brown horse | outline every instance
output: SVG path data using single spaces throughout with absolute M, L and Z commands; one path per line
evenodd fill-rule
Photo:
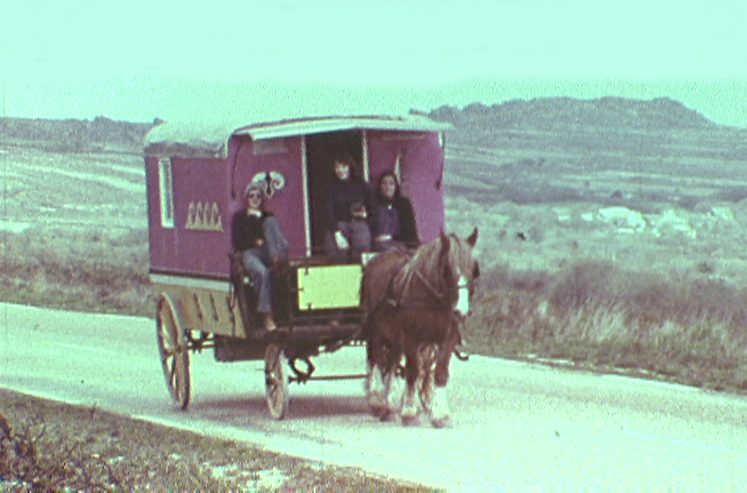
M 479 233 L 476 227 L 471 236 L 465 239 L 453 235 L 444 235 L 414 251 L 396 250 L 384 252 L 373 258 L 366 267 L 361 288 L 361 304 L 364 313 L 363 329 L 368 341 L 368 366 L 367 394 L 372 411 L 384 420 L 389 420 L 395 415 L 397 407 L 391 400 L 391 386 L 394 375 L 403 355 L 406 359 L 405 374 L 407 385 L 402 398 L 401 413 L 403 424 L 409 425 L 417 422 L 418 410 L 415 393 L 420 393 L 420 399 L 434 426 L 441 427 L 450 425 L 450 414 L 444 392 L 449 378 L 449 366 L 452 354 L 461 342 L 460 328 L 468 314 L 473 282 L 479 275 L 479 266 L 471 255 Z

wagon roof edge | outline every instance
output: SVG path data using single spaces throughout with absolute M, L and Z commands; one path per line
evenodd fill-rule
M 384 115 L 326 116 L 287 119 L 261 122 L 248 122 L 246 118 L 242 120 L 229 120 L 217 123 L 206 121 L 179 121 L 167 122 L 152 129 L 145 138 L 145 155 L 182 155 L 223 158 L 227 157 L 228 143 L 233 135 L 248 135 L 254 140 L 259 140 L 349 130 L 436 131 L 444 131 L 454 128 L 448 123 L 435 121 L 425 116 L 409 114 L 400 116 Z

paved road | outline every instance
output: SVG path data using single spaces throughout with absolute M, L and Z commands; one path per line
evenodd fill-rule
M 161 372 L 153 320 L 48 310 L 0 303 L 0 386 L 79 404 L 90 405 L 204 433 L 257 443 L 268 449 L 344 465 L 361 467 L 381 474 L 453 489 L 507 485 L 606 485 L 610 486 L 673 485 L 731 488 L 747 485 L 747 398 L 702 392 L 691 388 L 611 376 L 602 376 L 475 356 L 467 363 L 454 362 L 449 394 L 455 421 L 454 429 L 436 430 L 427 425 L 405 429 L 397 423 L 380 423 L 366 413 L 361 381 L 313 382 L 304 386 L 292 385 L 289 417 L 280 423 L 267 417 L 261 362 L 217 363 L 209 351 L 192 357 L 193 401 L 187 413 L 173 409 Z M 361 348 L 347 348 L 315 359 L 319 373 L 361 373 L 365 362 Z

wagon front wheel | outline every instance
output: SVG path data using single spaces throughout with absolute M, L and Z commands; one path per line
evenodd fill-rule
M 184 410 L 188 407 L 190 399 L 190 380 L 189 355 L 187 341 L 172 300 L 168 295 L 162 295 L 158 301 L 156 323 L 157 321 L 157 337 L 163 370 L 170 393 L 179 408 Z
M 289 400 L 288 380 L 285 363 L 285 355 L 281 348 L 274 344 L 269 344 L 265 353 L 265 370 L 266 396 L 269 410 L 272 417 L 279 420 L 285 418 Z

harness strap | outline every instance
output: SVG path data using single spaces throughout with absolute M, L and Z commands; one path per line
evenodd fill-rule
M 400 262 L 401 265 L 397 267 L 397 271 L 407 270 L 404 274 L 404 286 L 401 291 L 401 296 L 395 295 L 394 283 L 401 277 L 397 275 L 392 276 L 390 280 L 384 296 L 376 304 L 370 312 L 374 312 L 384 303 L 397 308 L 404 309 L 405 303 L 412 304 L 412 302 L 425 301 L 412 299 L 406 296 L 413 278 L 415 275 L 430 293 L 439 303 L 423 303 L 421 309 L 431 308 L 440 304 L 446 304 L 445 300 L 447 291 L 440 291 L 435 288 L 422 273 L 417 270 L 413 269 L 411 263 L 415 257 L 405 257 Z M 470 288 L 468 283 L 466 284 L 459 284 L 456 289 Z
M 418 271 L 414 271 L 414 273 L 432 295 L 442 303 L 445 304 L 446 300 L 445 301 L 447 291 L 440 292 L 436 290 L 428 280 Z M 457 291 L 465 288 L 469 288 L 469 283 L 465 284 L 460 284 L 455 287 Z M 408 286 L 409 288 L 409 281 Z
M 440 301 L 444 302 L 446 296 L 445 292 L 438 292 L 420 272 L 416 271 L 414 273 L 421 281 L 426 288 Z

